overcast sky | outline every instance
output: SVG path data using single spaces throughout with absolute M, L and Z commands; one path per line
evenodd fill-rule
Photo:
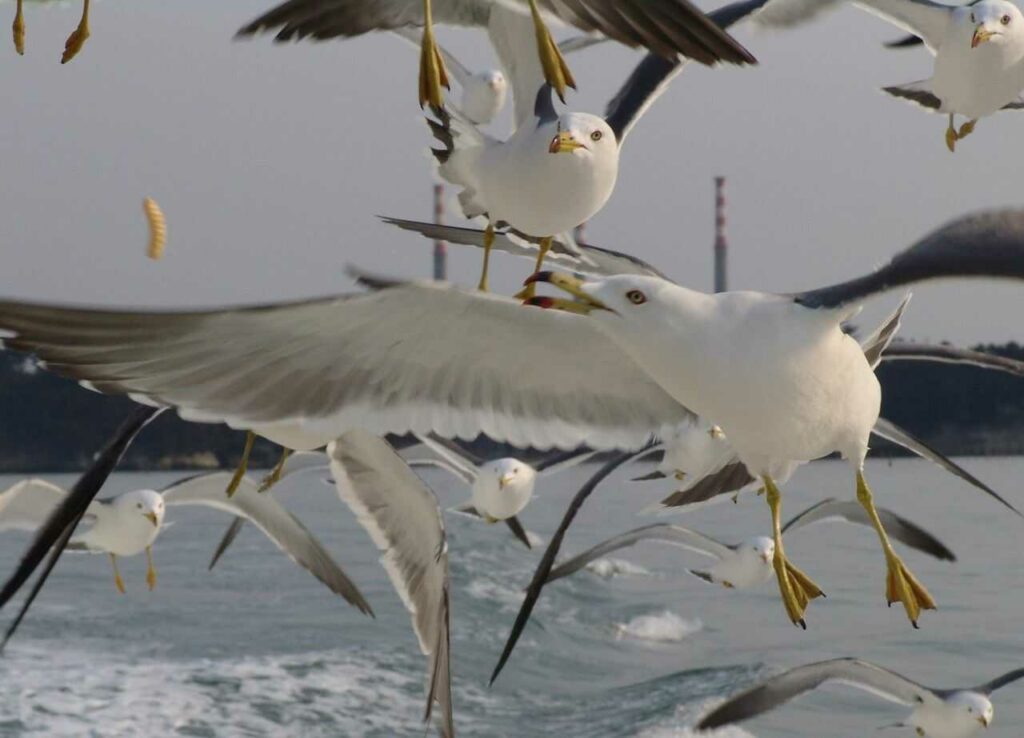
M 432 166 L 426 153 L 430 140 L 415 102 L 417 54 L 405 42 L 382 33 L 344 42 L 276 46 L 268 38 L 235 42 L 235 30 L 270 5 L 268 0 L 101 0 L 93 5 L 92 36 L 77 60 L 59 65 L 64 38 L 78 22 L 79 4 L 26 5 L 27 54 L 19 59 L 8 40 L 14 3 L 0 4 L 0 196 L 0 296 L 103 304 L 204 306 L 346 292 L 345 264 L 411 277 L 430 274 L 429 242 L 378 223 L 375 214 L 430 219 Z M 761 61 L 759 68 L 687 69 L 638 125 L 624 147 L 617 190 L 587 230 L 589 242 L 635 253 L 690 287 L 710 289 L 714 175 L 728 176 L 730 287 L 782 291 L 812 287 L 863 273 L 949 218 L 978 209 L 1020 204 L 1024 172 L 1019 141 L 1021 113 L 1004 113 L 983 121 L 953 156 L 943 146 L 944 119 L 880 94 L 880 86 L 925 78 L 932 68 L 927 51 L 885 51 L 880 44 L 900 32 L 851 6 L 812 26 L 779 34 L 742 27 L 735 33 Z M 1024 293 L 1020 285 L 960 282 L 919 287 L 904 324 L 903 336 L 966 342 L 1020 340 Z M 575 109 L 600 112 L 640 54 L 606 45 L 569 58 L 582 91 L 569 100 Z M 169 238 L 165 260 L 151 263 L 144 255 L 147 233 L 140 202 L 154 196 L 168 217 Z M 494 65 L 483 32 L 441 30 L 441 40 L 470 66 Z M 491 287 L 509 290 L 529 272 L 528 262 L 498 259 Z M 480 254 L 453 248 L 450 273 L 455 280 L 475 284 Z M 896 305 L 895 295 L 879 300 L 866 321 Z

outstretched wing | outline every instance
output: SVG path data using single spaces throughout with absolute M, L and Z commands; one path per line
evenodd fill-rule
M 988 695 L 1000 688 L 1024 678 L 1024 669 L 1016 669 L 1000 676 L 983 685 L 972 690 Z
M 166 505 L 200 505 L 214 508 L 249 519 L 293 561 L 306 569 L 337 594 L 364 613 L 372 615 L 372 610 L 362 594 L 322 545 L 302 523 L 278 503 L 271 494 L 260 494 L 257 485 L 252 479 L 244 478 L 234 495 L 228 498 L 224 492 L 232 476 L 230 472 L 216 472 L 190 477 L 176 482 L 161 490 Z
M 730 547 L 714 539 L 684 527 L 668 524 L 651 524 L 608 539 L 552 569 L 544 582 L 548 583 L 577 572 L 591 562 L 617 550 L 645 541 L 660 541 L 675 544 L 705 555 L 720 559 L 733 552 Z
M 34 531 L 42 525 L 65 499 L 67 492 L 59 486 L 38 478 L 30 478 L 18 482 L 11 486 L 0 494 L 0 531 L 13 529 Z M 94 501 L 91 505 L 100 504 Z
M 587 320 L 563 312 L 528 308 L 509 298 L 430 283 L 411 283 L 370 293 L 264 306 L 195 312 L 136 312 L 65 308 L 10 302 L 0 303 L 0 327 L 14 335 L 3 340 L 6 346 L 37 354 L 54 371 L 87 382 L 99 391 L 128 394 L 146 403 L 174 405 L 187 420 L 223 421 L 258 433 L 290 448 L 314 448 L 355 427 L 382 433 L 411 431 L 472 440 L 482 433 L 518 446 L 574 448 L 586 442 L 596 449 L 640 447 L 659 428 L 688 421 L 693 417 Z M 580 371 L 598 365 L 602 371 Z
M 346 433 L 327 447 L 339 495 L 352 510 L 382 554 L 381 561 L 392 583 L 412 617 L 412 624 L 423 653 L 429 657 L 429 685 L 425 720 L 429 720 L 435 703 L 442 709 L 441 726 L 443 737 L 453 736 L 449 655 L 449 588 L 447 544 L 441 511 L 434 495 L 385 441 L 364 431 L 357 430 Z
M 839 681 L 872 693 L 885 699 L 909 705 L 926 703 L 935 703 L 939 700 L 932 691 L 896 673 L 865 661 L 849 658 L 842 658 L 802 666 L 770 678 L 760 685 L 728 700 L 703 718 L 697 726 L 699 730 L 708 730 L 743 721 L 769 711 L 802 694 L 830 681 Z
M 901 341 L 888 345 L 881 357 L 882 362 L 893 361 L 922 361 L 968 365 L 984 369 L 1004 372 L 1024 377 L 1024 362 L 995 354 L 979 351 L 959 348 L 946 344 L 922 344 Z

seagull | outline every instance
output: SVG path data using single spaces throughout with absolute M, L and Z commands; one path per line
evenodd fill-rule
M 513 13 L 492 37 L 499 56 L 511 79 L 515 108 L 515 132 L 505 141 L 486 135 L 457 111 L 434 107 L 435 120 L 427 122 L 442 147 L 433 149 L 441 178 L 460 188 L 459 201 L 465 218 L 485 217 L 488 222 L 484 235 L 484 259 L 479 289 L 486 291 L 489 259 L 498 225 L 540 238 L 534 272 L 539 270 L 556 237 L 567 233 L 599 212 L 610 198 L 617 178 L 620 148 L 638 119 L 683 68 L 686 60 L 667 60 L 650 53 L 608 105 L 603 117 L 581 112 L 556 112 L 548 83 L 537 89 L 541 74 L 523 62 L 514 41 L 530 29 L 517 28 Z M 718 9 L 708 17 L 723 29 L 761 7 L 766 0 L 746 0 Z M 528 286 L 522 296 L 533 296 L 533 287 Z
M 710 730 L 746 720 L 774 709 L 788 701 L 827 682 L 836 681 L 868 692 L 884 699 L 912 707 L 914 711 L 902 722 L 889 727 L 914 729 L 917 735 L 932 738 L 967 738 L 982 728 L 988 728 L 992 722 L 994 709 L 990 698 L 993 692 L 1024 677 L 1024 669 L 1014 670 L 976 687 L 945 689 L 927 687 L 912 681 L 902 675 L 867 661 L 846 657 L 804 665 L 770 678 L 758 686 L 728 700 L 702 719 L 697 726 L 698 731 Z
M 337 594 L 366 614 L 372 614 L 370 607 L 358 589 L 309 530 L 271 496 L 257 494 L 257 484 L 249 478 L 244 479 L 237 492 L 230 500 L 224 496 L 224 486 L 229 476 L 225 471 L 182 478 L 159 490 L 145 489 L 130 491 L 105 500 L 92 500 L 84 518 L 93 525 L 87 530 L 76 533 L 70 540 L 69 549 L 92 553 L 105 553 L 109 557 L 117 590 L 122 594 L 127 590 L 119 572 L 117 559 L 145 552 L 147 561 L 146 581 L 150 590 L 155 589 L 157 577 L 152 555 L 152 546 L 164 528 L 165 506 L 196 505 L 210 507 L 242 516 L 256 524 L 290 559 L 307 570 Z M 12 529 L 37 530 L 67 497 L 67 490 L 44 480 L 33 478 L 20 481 L 0 494 L 0 531 Z
M 946 146 L 954 153 L 957 142 L 973 132 L 978 120 L 1004 109 L 1024 108 L 1024 15 L 1015 4 L 1006 0 L 981 0 L 962 6 L 951 6 L 929 0 L 858 0 L 855 4 L 920 38 L 935 57 L 933 76 L 927 80 L 882 88 L 889 94 L 918 104 L 926 109 L 947 115 Z M 771 0 L 756 18 L 764 26 L 785 26 L 797 24 L 836 4 L 836 0 Z M 956 114 L 968 119 L 958 130 L 954 124 Z
M 429 659 L 427 705 L 423 721 L 430 722 L 435 703 L 441 712 L 439 723 L 441 735 L 448 738 L 454 735 L 450 677 L 450 593 L 447 544 L 442 515 L 437 499 L 386 441 L 364 431 L 354 430 L 343 434 L 328 446 L 327 453 L 339 495 L 350 508 L 382 554 L 381 561 L 392 583 L 412 617 L 412 624 L 422 652 Z
M 533 56 L 545 78 L 564 101 L 566 87 L 575 87 L 574 79 L 545 22 L 555 19 L 587 33 L 600 33 L 631 47 L 643 46 L 669 59 L 682 55 L 708 65 L 723 61 L 737 64 L 754 63 L 754 57 L 687 0 L 595 0 L 586 7 L 552 0 L 327 0 L 287 0 L 239 30 L 240 37 L 275 29 L 278 42 L 311 37 L 319 40 L 360 35 L 372 30 L 391 30 L 404 27 L 422 27 L 419 85 L 419 103 L 439 107 L 443 104 L 441 86 L 448 86 L 445 64 L 434 37 L 433 22 L 459 26 L 486 26 L 492 36 L 511 23 L 509 16 L 519 16 L 524 22 L 525 33 L 518 33 L 515 43 L 517 57 Z M 538 55 L 529 52 L 534 45 Z
M 65 47 L 60 63 L 65 64 L 77 55 L 90 35 L 88 20 L 89 14 L 90 0 L 83 0 L 83 10 L 79 25 L 69 36 L 65 43 Z M 24 0 L 16 0 L 16 13 L 12 28 L 13 41 L 18 55 L 24 55 L 26 29 L 23 11 Z
M 667 542 L 716 559 L 716 563 L 706 571 L 689 569 L 690 573 L 707 582 L 720 584 L 729 589 L 744 589 L 767 582 L 773 575 L 774 539 L 764 536 L 752 537 L 739 544 L 727 544 L 688 528 L 672 524 L 658 523 L 637 528 L 604 541 L 555 567 L 546 578 L 547 583 L 575 573 L 592 562 L 614 551 L 646 541 Z M 877 512 L 887 532 L 896 540 L 941 560 L 955 561 L 955 555 L 938 539 L 912 522 L 885 508 L 879 508 Z M 828 499 L 811 506 L 784 525 L 781 531 L 796 530 L 818 522 L 837 520 L 871 527 L 872 522 L 857 502 Z
M 5 347 L 34 354 L 45 366 L 105 393 L 126 394 L 142 403 L 177 408 L 181 417 L 251 430 L 289 449 L 314 450 L 355 427 L 379 434 L 413 432 L 469 440 L 483 433 L 498 441 L 537 448 L 641 449 L 660 431 L 701 415 L 718 423 L 750 472 L 764 483 L 773 519 L 776 572 L 790 618 L 802 622 L 807 593 L 796 596 L 781 547 L 781 494 L 772 477 L 791 465 L 840 450 L 854 467 L 858 498 L 869 512 L 875 508 L 862 470 L 867 440 L 878 414 L 880 389 L 862 347 L 842 331 L 842 323 L 870 296 L 920 281 L 961 276 L 1024 279 L 1024 209 L 976 213 L 944 225 L 866 276 L 800 293 L 727 292 L 709 296 L 651 276 L 623 275 L 584 281 L 566 275 L 540 274 L 533 281 L 555 283 L 580 301 L 562 300 L 572 312 L 524 308 L 517 300 L 434 282 L 412 283 L 372 292 L 247 307 L 192 311 L 103 310 L 0 301 L 0 323 Z M 932 601 L 895 554 L 880 523 L 875 521 L 890 573 L 887 591 L 903 603 L 913 623 Z M 37 549 L 54 542 L 43 539 L 0 596 L 1 606 L 39 563 Z
M 594 454 L 588 449 L 582 448 L 564 452 L 549 453 L 532 465 L 514 457 L 506 457 L 489 460 L 483 459 L 461 445 L 435 435 L 421 437 L 420 441 L 440 457 L 435 459 L 425 458 L 407 460 L 410 467 L 433 467 L 445 470 L 471 487 L 471 499 L 458 508 L 459 512 L 477 516 L 489 523 L 504 521 L 516 537 L 529 548 L 533 548 L 529 537 L 516 516 L 526 507 L 532 497 L 538 475 L 553 474 L 584 462 Z

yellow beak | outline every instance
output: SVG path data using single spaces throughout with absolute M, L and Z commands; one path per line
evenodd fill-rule
M 544 296 L 530 298 L 523 303 L 544 308 L 555 309 L 586 315 L 596 310 L 602 310 L 614 312 L 597 299 L 591 296 L 583 290 L 584 281 L 567 273 L 546 271 L 533 274 L 525 281 L 526 285 L 541 282 L 549 283 L 579 299 L 569 300 Z
M 977 720 L 983 727 L 987 729 L 989 726 L 989 721 L 985 716 L 981 716 L 977 718 Z
M 970 47 L 975 48 L 982 43 L 986 42 L 994 36 L 998 35 L 998 32 L 988 30 L 981 26 L 978 26 L 973 35 Z
M 506 474 L 498 479 L 499 486 L 499 490 L 503 490 L 513 479 L 514 475 L 510 474 Z
M 159 527 L 159 520 L 157 516 L 154 512 L 148 512 L 144 513 L 144 517 L 148 519 L 152 523 L 154 527 Z
M 549 146 L 549 153 L 571 153 L 576 150 L 582 148 L 587 148 L 584 144 L 579 143 L 570 132 L 562 131 L 557 134 L 552 140 Z
M 721 428 L 717 426 L 712 426 L 709 430 L 709 435 L 714 439 L 724 439 L 725 435 Z

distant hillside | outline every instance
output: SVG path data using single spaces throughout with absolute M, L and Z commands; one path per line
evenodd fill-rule
M 884 388 L 883 414 L 949 454 L 1024 454 L 1024 379 L 974 368 L 919 362 L 883 363 L 878 373 Z M 0 472 L 70 471 L 82 469 L 127 413 L 132 403 L 124 398 L 102 396 L 37 368 L 27 356 L 2 351 L 0 365 Z M 222 467 L 236 464 L 244 443 L 244 434 L 221 425 L 186 423 L 169 412 L 149 426 L 128 453 L 121 468 L 137 469 Z M 279 451 L 274 445 L 261 441 L 255 446 L 252 463 L 257 467 L 268 467 L 276 461 Z M 1000 346 L 981 346 L 977 348 L 1024 361 L 1024 347 L 1014 343 Z M 482 438 L 481 448 L 490 444 Z

